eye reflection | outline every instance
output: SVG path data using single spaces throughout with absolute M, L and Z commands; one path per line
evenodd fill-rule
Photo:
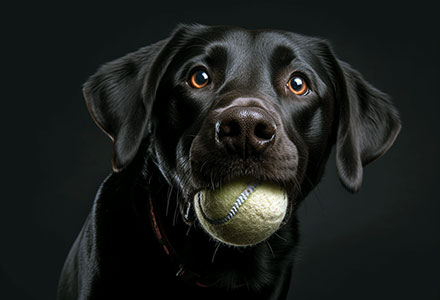
M 309 90 L 307 85 L 304 79 L 300 76 L 294 75 L 288 82 L 288 86 L 291 92 L 295 94 L 296 95 L 302 95 L 306 94 Z
M 196 71 L 191 75 L 189 83 L 193 88 L 199 89 L 205 87 L 209 82 L 209 76 L 206 71 L 201 70 L 197 70 L 199 71 Z

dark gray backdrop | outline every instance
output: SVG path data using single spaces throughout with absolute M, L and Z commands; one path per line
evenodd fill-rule
M 166 1 L 110 4 L 75 3 L 70 5 L 63 2 L 46 4 L 36 2 L 3 8 L 2 33 L 1 169 L 0 248 L 0 299 L 54 299 L 59 274 L 66 256 L 90 209 L 96 189 L 110 170 L 111 141 L 97 129 L 89 117 L 81 95 L 81 84 L 103 63 L 167 36 L 178 22 L 239 25 L 249 28 L 276 28 L 327 38 L 333 45 L 338 56 L 360 71 L 373 85 L 390 94 L 401 113 L 403 129 L 395 144 L 385 156 L 366 169 L 362 191 L 355 196 L 343 190 L 337 178 L 332 155 L 323 183 L 306 199 L 299 211 L 302 237 L 290 293 L 290 299 L 440 299 L 440 202 L 437 195 L 436 172 L 439 166 L 438 93 L 440 40 L 438 14 L 435 8 L 420 1 L 391 3 L 367 1 L 348 3 L 298 1 L 278 2 L 235 1 L 231 3 L 216 1 L 171 3 Z

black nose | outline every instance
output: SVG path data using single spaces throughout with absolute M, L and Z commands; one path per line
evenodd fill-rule
M 215 135 L 217 146 L 226 148 L 229 153 L 243 155 L 261 154 L 274 143 L 277 127 L 272 117 L 263 109 L 256 107 L 250 107 L 236 106 L 226 110 L 220 114 L 219 119 L 216 124 Z

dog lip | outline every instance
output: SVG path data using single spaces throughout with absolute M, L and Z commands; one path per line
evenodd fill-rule
M 188 198 L 194 197 L 195 195 L 204 190 L 209 190 L 214 191 L 220 189 L 224 185 L 230 182 L 242 179 L 245 179 L 250 182 L 267 183 L 273 183 L 284 187 L 287 183 L 282 180 L 275 178 L 268 177 L 263 175 L 244 175 L 240 174 L 236 176 L 226 177 L 221 180 L 214 182 L 203 184 L 201 184 L 196 187 L 192 189 L 190 193 L 188 193 Z

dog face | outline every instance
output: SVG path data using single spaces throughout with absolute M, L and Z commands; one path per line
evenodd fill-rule
M 105 65 L 87 81 L 84 87 L 85 98 L 92 116 L 97 123 L 114 141 L 113 169 L 117 172 L 127 167 L 139 151 L 142 140 L 149 140 L 147 159 L 153 159 L 168 182 L 177 188 L 182 196 L 182 205 L 202 189 L 213 189 L 234 178 L 245 176 L 280 183 L 287 190 L 291 209 L 319 182 L 332 146 L 336 143 L 336 156 L 338 172 L 343 185 L 353 193 L 361 187 L 363 166 L 381 156 L 392 144 L 400 129 L 399 119 L 396 111 L 386 96 L 363 80 L 359 73 L 335 57 L 327 42 L 287 32 L 268 30 L 248 30 L 223 26 L 213 27 L 196 25 L 179 27 L 169 38 Z

